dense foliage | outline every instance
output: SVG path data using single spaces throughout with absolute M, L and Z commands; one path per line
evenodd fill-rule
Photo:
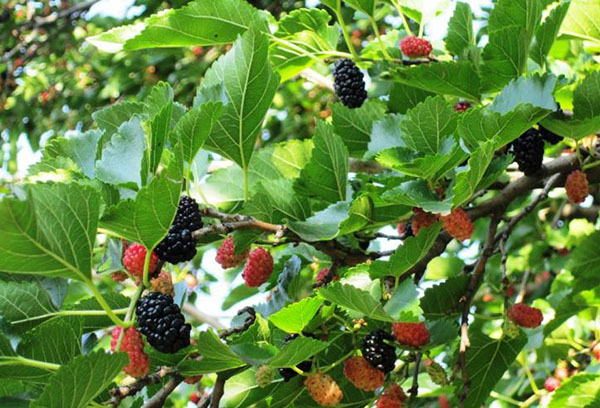
M 600 179 L 600 74 L 598 68 L 600 0 L 497 0 L 482 21 L 476 21 L 468 2 L 456 2 L 444 41 L 427 41 L 426 28 L 451 2 L 442 0 L 322 0 L 318 7 L 304 8 L 295 3 L 233 0 L 185 2 L 137 2 L 147 7 L 132 21 L 80 17 L 94 2 L 50 2 L 46 8 L 11 0 L 1 13 L 0 114 L 3 141 L 12 145 L 2 163 L 15 175 L 16 140 L 23 136 L 42 157 L 23 177 L 7 179 L 0 193 L 0 405 L 43 407 L 133 406 L 288 407 L 340 406 L 347 407 L 597 407 L 600 396 L 600 243 L 597 184 Z M 228 328 L 202 304 L 217 284 L 229 288 L 221 307 L 236 314 Z

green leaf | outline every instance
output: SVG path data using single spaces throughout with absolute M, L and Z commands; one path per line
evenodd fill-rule
M 157 110 L 151 113 L 149 124 L 150 131 L 149 154 L 149 169 L 151 173 L 155 173 L 160 163 L 163 151 L 167 138 L 168 133 L 171 126 L 171 119 L 174 105 L 173 100 L 173 92 L 171 86 L 162 82 L 153 88 L 146 109 Z M 158 98 L 154 95 L 157 93 L 167 93 L 167 98 Z
M 394 321 L 385 311 L 379 301 L 372 297 L 370 293 L 352 286 L 337 282 L 333 282 L 328 285 L 319 289 L 318 294 L 325 299 L 344 308 L 358 312 L 368 318 L 385 321 Z
M 132 102 L 124 101 L 106 107 L 97 111 L 92 114 L 92 118 L 97 122 L 99 128 L 105 131 L 105 135 L 111 135 L 117 132 L 123 123 L 127 122 L 135 115 L 141 116 L 144 111 L 144 104 L 137 102 Z
M 600 231 L 596 231 L 590 235 L 586 236 L 577 246 L 570 255 L 568 266 L 570 269 L 572 274 L 577 278 L 583 278 L 600 275 Z
M 414 108 L 408 111 L 401 123 L 401 127 L 403 134 L 403 139 L 408 147 L 419 153 L 430 154 L 437 154 L 441 149 L 443 141 L 446 137 L 453 134 L 456 128 L 457 116 L 447 101 L 441 96 L 428 98 Z
M 190 162 L 195 158 L 197 153 L 203 145 L 223 111 L 223 105 L 219 102 L 208 102 L 191 109 L 177 123 L 175 129 L 175 133 L 182 145 L 184 155 L 183 157 L 185 161 Z
M 598 105 L 600 102 L 600 72 L 596 71 L 590 74 L 578 85 L 573 94 L 573 117 L 576 119 L 584 119 L 596 117 L 600 115 L 600 109 Z
M 422 102 L 430 96 L 434 96 L 433 93 L 399 82 L 394 82 L 390 91 L 388 106 L 390 112 L 403 114 L 410 109 Z
M 241 0 L 224 0 L 217 3 L 203 0 L 191 1 L 187 6 L 177 9 L 170 9 L 165 12 L 151 16 L 141 24 L 119 27 L 96 36 L 88 38 L 87 41 L 104 51 L 117 52 L 123 49 L 129 51 L 149 48 L 198 46 L 231 43 L 248 28 L 253 21 L 257 20 L 258 14 L 256 10 L 246 2 Z
M 420 230 L 418 235 L 414 237 L 410 237 L 405 240 L 403 245 L 398 247 L 388 261 L 374 261 L 370 266 L 370 276 L 373 278 L 380 278 L 386 276 L 391 276 L 398 277 L 418 263 L 424 255 L 426 255 L 438 236 L 441 226 L 439 222 L 434 225 Z
M 283 179 L 268 181 L 262 181 L 256 189 L 257 193 L 251 200 L 251 203 L 257 204 L 257 208 L 261 207 L 263 212 L 271 216 L 265 219 L 276 223 L 280 223 L 286 221 L 302 221 L 311 214 L 310 204 L 308 200 L 296 194 L 293 187 L 293 180 Z
M 324 301 L 316 297 L 307 297 L 298 302 L 290 304 L 269 317 L 269 321 L 282 330 L 289 333 L 301 333 L 302 331 L 314 316 Z
M 296 178 L 299 176 L 300 172 L 309 161 L 313 150 L 313 142 L 309 139 L 303 140 L 290 140 L 286 142 L 275 144 L 271 158 L 272 163 L 281 174 L 286 178 Z M 257 155 L 253 157 L 259 157 Z
M 480 76 L 470 61 L 461 61 L 455 62 L 449 61 L 427 64 L 422 64 L 410 67 L 402 67 L 395 70 L 392 74 L 392 79 L 396 81 L 434 93 L 451 95 L 472 100 L 479 100 L 480 90 Z
M 28 202 L 4 198 L 0 204 L 0 235 L 4 238 L 0 239 L 0 271 L 11 273 L 44 275 L 50 277 L 62 277 L 85 281 L 91 277 L 92 255 L 95 239 L 100 203 L 99 195 L 94 189 L 74 184 L 37 184 L 29 187 Z
M 45 148 L 45 153 L 50 153 L 54 157 L 60 156 L 72 159 L 78 166 L 84 174 L 90 178 L 94 178 L 95 163 L 97 154 L 98 144 L 103 134 L 101 130 L 90 130 L 83 133 L 76 131 L 70 131 L 66 132 L 64 137 L 52 139 Z
M 101 350 L 85 355 L 79 356 L 61 367 L 51 379 L 38 399 L 32 403 L 32 407 L 49 408 L 62 408 L 66 407 L 79 408 L 87 407 L 89 403 L 109 385 L 127 363 L 129 359 L 125 353 L 107 354 Z
M 333 204 L 304 221 L 293 221 L 289 223 L 289 228 L 305 240 L 311 242 L 323 240 L 330 240 L 336 237 L 351 233 L 359 230 L 371 222 L 372 208 L 372 202 L 368 196 L 362 196 L 351 202 L 340 202 Z
M 17 353 L 22 356 L 30 359 L 59 364 L 65 364 L 82 353 L 81 347 L 82 321 L 80 317 L 63 317 L 63 318 L 46 321 L 23 335 L 17 349 Z
M 135 116 L 128 121 L 123 123 L 113 135 L 108 143 L 103 147 L 101 157 L 96 163 L 95 176 L 101 181 L 111 184 L 124 184 L 131 183 L 137 186 L 141 186 L 142 158 L 144 157 L 146 145 L 144 131 L 139 117 Z
M 398 321 L 410 321 L 415 320 L 422 315 L 422 311 L 419 305 L 419 294 L 415 284 L 411 279 L 405 280 L 396 288 L 389 301 L 385 304 L 384 309 L 389 316 Z
M 362 157 L 366 150 L 371 138 L 374 123 L 384 117 L 385 107 L 381 102 L 375 100 L 364 103 L 361 107 L 354 109 L 350 109 L 339 103 L 332 105 L 332 120 L 335 134 L 340 135 L 351 156 L 356 157 Z
M 490 393 L 509 367 L 515 360 L 517 356 L 528 340 L 522 333 L 520 337 L 513 339 L 505 338 L 501 340 L 492 339 L 482 333 L 470 329 L 469 337 L 471 345 L 466 354 L 466 367 L 470 382 L 469 392 L 465 401 L 465 407 L 470 408 L 479 407 L 488 397 Z M 457 393 L 461 393 L 461 388 L 457 388 Z
M 565 35 L 589 41 L 600 42 L 600 28 L 597 23 L 600 18 L 600 4 L 595 0 L 572 0 L 566 17 L 560 29 L 561 35 Z
M 546 75 L 542 76 L 535 74 L 530 77 L 522 77 L 511 81 L 494 100 L 490 108 L 492 111 L 497 112 L 503 115 L 515 110 L 520 104 L 528 104 L 534 107 L 551 111 L 557 110 L 557 106 L 554 100 L 553 93 L 558 79 L 552 75 Z
M 479 148 L 472 153 L 468 161 L 468 168 L 457 172 L 456 178 L 456 182 L 453 189 L 454 194 L 453 205 L 454 208 L 459 207 L 470 199 L 474 193 L 478 191 L 479 184 L 483 177 L 494 156 L 496 146 L 493 140 L 481 144 Z
M 271 359 L 268 363 L 268 365 L 274 368 L 295 366 L 300 363 L 307 360 L 329 346 L 329 343 L 306 337 L 299 337 L 294 339 L 283 347 L 280 352 Z
M 278 75 L 273 73 L 268 58 L 268 42 L 266 36 L 254 26 L 235 42 L 231 50 L 215 62 L 207 72 L 203 80 L 199 93 L 204 89 L 217 86 L 222 88 L 227 100 L 223 113 L 218 119 L 206 142 L 205 148 L 214 151 L 235 162 L 243 169 L 247 169 L 264 118 L 275 94 L 279 80 Z M 222 100 L 216 98 L 215 103 Z
M 0 281 L 0 315 L 7 320 L 11 328 L 19 332 L 23 332 L 44 321 L 43 315 L 56 312 L 57 309 L 48 293 L 39 283 L 34 281 L 28 282 Z M 34 320 L 19 322 L 15 322 L 28 319 L 34 319 Z
M 348 5 L 358 11 L 360 11 L 372 17 L 374 16 L 375 12 L 376 0 L 344 0 Z
M 449 278 L 445 281 L 426 290 L 424 296 L 422 297 L 420 305 L 428 321 L 429 320 L 438 319 L 446 317 L 448 313 L 454 311 L 457 305 L 457 300 L 465 293 L 470 277 L 466 275 Z
M 578 373 L 569 378 L 564 382 L 560 386 L 556 391 L 551 394 L 551 399 L 548 408 L 572 408 L 587 407 L 589 403 L 598 402 L 600 398 L 600 375 L 589 373 Z
M 333 133 L 333 127 L 322 121 L 318 121 L 315 134 L 313 138 L 314 144 L 311 159 L 301 171 L 300 176 L 297 180 L 296 187 L 305 194 L 309 196 L 314 196 L 329 203 L 333 203 L 346 200 L 347 192 L 348 162 L 348 152 L 341 138 Z
M 446 214 L 450 212 L 452 208 L 452 195 L 448 196 L 444 201 L 440 201 L 439 197 L 429 188 L 427 182 L 423 180 L 413 180 L 401 184 L 397 187 L 391 189 L 383 194 L 383 198 L 391 202 L 399 203 L 411 207 L 419 207 L 429 212 Z
M 446 49 L 452 54 L 459 57 L 470 46 L 475 44 L 475 38 L 473 30 L 473 17 L 471 9 L 468 3 L 457 2 L 453 15 L 448 24 L 448 33 L 445 42 Z
M 180 363 L 178 367 L 181 373 L 185 376 L 190 376 L 223 371 L 239 367 L 246 365 L 232 350 L 217 337 L 215 333 L 211 331 L 206 332 L 202 332 L 198 335 L 196 349 L 201 354 L 202 358 L 198 360 L 187 359 Z
M 321 60 L 335 54 L 340 34 L 340 29 L 337 23 L 331 26 L 328 24 L 332 17 L 324 10 L 313 8 L 309 9 L 301 8 L 292 11 L 281 19 L 277 30 L 272 38 L 270 49 L 270 55 L 274 70 L 280 73 L 282 82 L 290 79 L 315 63 L 315 61 Z
M 83 318 L 83 331 L 88 332 L 105 328 L 113 324 L 112 320 L 107 315 L 85 315 Z M 119 293 L 110 292 L 103 294 L 106 302 L 112 310 L 120 309 L 124 309 L 128 307 L 130 302 L 129 298 Z M 97 298 L 92 297 L 81 300 L 80 302 L 65 307 L 66 310 L 84 310 L 99 311 L 103 310 L 102 306 L 98 303 Z
M 511 25 L 494 31 L 490 33 L 489 42 L 485 47 L 482 54 L 483 64 L 481 68 L 482 87 L 485 91 L 490 92 L 500 89 L 511 80 L 520 77 L 526 66 L 528 50 L 528 39 L 526 30 L 522 27 Z
M 569 9 L 571 3 L 570 0 L 566 0 L 555 7 L 550 13 L 539 27 L 536 33 L 533 43 L 529 52 L 530 57 L 541 66 L 545 65 L 545 60 L 551 49 Z
M 129 240 L 141 243 L 148 249 L 154 248 L 164 237 L 169 229 L 176 212 L 182 186 L 182 172 L 181 151 L 177 145 L 174 150 L 178 153 L 172 159 L 169 168 L 151 181 L 148 185 L 142 188 L 134 199 L 121 201 L 118 205 L 107 210 L 101 220 L 101 226 L 116 235 Z
M 373 123 L 371 137 L 371 139 L 368 145 L 368 151 L 365 157 L 370 158 L 375 155 L 384 150 L 395 147 L 406 147 L 404 140 L 404 136 L 401 129 L 401 124 L 404 119 L 404 115 L 391 114 L 384 117 L 384 118 Z
M 555 114 L 551 116 L 547 117 L 540 123 L 548 130 L 558 135 L 572 139 L 576 141 L 600 131 L 600 115 L 592 118 L 582 119 L 575 119 L 574 117 L 562 118 L 557 118 Z

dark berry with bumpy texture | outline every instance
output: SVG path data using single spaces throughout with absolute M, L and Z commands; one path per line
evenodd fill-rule
M 144 376 L 149 372 L 150 366 L 150 361 L 148 356 L 144 351 L 144 345 L 140 333 L 133 327 L 126 329 L 122 339 L 119 351 L 126 352 L 129 358 L 129 363 L 122 369 L 125 373 L 133 377 L 139 378 Z M 113 329 L 111 336 L 111 351 L 115 352 L 118 341 L 123 328 L 117 327 Z
M 217 251 L 217 254 L 215 260 L 225 269 L 232 268 L 241 265 L 249 255 L 249 251 L 247 250 L 239 254 L 236 254 L 235 249 L 233 238 L 232 236 L 228 236 L 221 245 Z
M 574 204 L 578 204 L 584 201 L 589 194 L 589 187 L 588 180 L 586 175 L 583 171 L 579 170 L 575 170 L 569 174 L 566 180 L 565 184 L 565 188 L 568 199 Z
M 540 309 L 534 308 L 522 303 L 517 303 L 512 306 L 508 311 L 508 316 L 511 321 L 517 325 L 522 327 L 529 328 L 534 328 L 539 327 L 543 320 L 543 315 Z
M 512 151 L 514 155 L 520 171 L 521 171 L 528 176 L 535 174 L 541 169 L 544 153 L 544 142 L 539 131 L 533 128 L 531 128 L 524 133 L 512 143 Z
M 287 382 L 291 379 L 298 375 L 298 373 L 290 368 L 280 368 L 278 370 L 280 375 L 281 375 L 285 382 Z M 301 371 L 306 372 L 310 371 L 312 367 L 312 362 L 307 360 L 300 363 L 297 366 Z M 285 337 L 284 341 L 284 345 L 288 343 L 299 336 L 298 334 L 290 334 Z
M 392 324 L 392 328 L 394 335 L 399 343 L 405 345 L 415 347 L 419 347 L 428 344 L 430 340 L 430 335 L 428 330 L 424 323 L 410 323 L 398 322 Z
M 257 287 L 266 282 L 273 271 L 273 259 L 270 253 L 262 248 L 257 248 L 250 253 L 248 260 L 244 268 L 242 275 L 245 281 L 246 286 L 251 287 Z
M 362 73 L 352 60 L 348 59 L 340 59 L 335 62 L 332 71 L 334 79 L 334 89 L 336 94 L 340 99 L 343 104 L 349 108 L 357 108 L 361 106 L 367 98 L 367 93 L 365 89 L 365 84 Z
M 202 219 L 199 211 L 199 207 L 197 203 L 194 199 L 184 195 L 180 199 L 176 215 L 173 224 L 184 225 L 189 229 L 193 231 L 199 229 L 203 227 Z
M 401 50 L 404 55 L 410 58 L 423 57 L 427 56 L 431 53 L 432 49 L 431 43 L 427 40 L 414 36 L 410 36 L 402 39 L 400 43 Z
M 539 131 L 543 139 L 544 140 L 549 143 L 553 145 L 557 144 L 563 140 L 563 137 L 560 136 L 550 131 L 544 127 L 540 125 L 538 125 Z
M 171 296 L 156 292 L 151 292 L 138 300 L 136 308 L 137 324 L 142 334 L 144 334 L 149 344 L 160 352 L 172 354 L 190 345 L 190 335 L 191 325 L 186 323 L 183 315 L 180 310 L 178 305 L 174 304 Z
M 193 259 L 197 252 L 196 247 L 196 240 L 189 229 L 174 223 L 171 227 L 167 235 L 158 245 L 155 250 L 160 259 L 174 264 L 187 261 Z
M 143 274 L 145 259 L 148 250 L 142 245 L 138 243 L 133 244 L 128 246 L 123 255 L 123 264 L 132 276 L 138 278 L 142 278 Z M 153 276 L 156 272 L 158 261 L 157 255 L 153 252 L 150 257 L 148 272 L 149 272 L 149 276 Z
M 395 347 L 385 342 L 386 340 L 393 341 L 394 337 L 390 334 L 382 330 L 373 331 L 363 338 L 362 346 L 361 350 L 364 358 L 368 361 L 371 366 L 385 373 L 391 372 L 394 368 L 397 357 L 395 351 Z

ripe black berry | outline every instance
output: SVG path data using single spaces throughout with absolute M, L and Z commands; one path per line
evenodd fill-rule
M 203 224 L 199 211 L 198 205 L 194 199 L 183 195 L 180 200 L 175 218 L 167 235 L 158 245 L 154 250 L 160 259 L 174 264 L 177 263 L 192 260 L 196 254 L 196 239 L 192 236 L 192 231 L 202 228 Z
M 540 125 L 538 125 L 539 131 L 543 139 L 547 142 L 553 145 L 555 145 L 559 143 L 564 138 L 552 132 Z
M 393 341 L 394 337 L 390 334 L 381 330 L 373 331 L 363 339 L 362 346 L 362 352 L 363 356 L 369 363 L 373 367 L 385 373 L 391 372 L 394 368 L 397 357 L 394 346 L 386 343 L 384 340 Z
M 279 368 L 279 373 L 283 378 L 285 383 L 287 382 L 299 374 L 290 368 Z M 296 366 L 302 371 L 306 372 L 310 371 L 312 367 L 312 361 L 303 361 Z M 284 345 L 288 343 L 299 336 L 298 334 L 290 334 L 285 337 L 284 341 Z M 309 336 L 312 337 L 314 336 Z
M 178 305 L 174 304 L 171 296 L 163 294 L 159 292 L 150 292 L 149 294 L 139 299 L 136 306 L 137 325 L 141 333 L 145 335 L 148 342 L 152 347 L 163 353 L 174 353 L 190 345 L 190 332 L 191 328 L 190 324 L 186 324 Z
M 520 170 L 527 176 L 532 175 L 539 171 L 542 165 L 544 153 L 544 142 L 539 131 L 533 128 L 531 128 L 524 133 L 512 143 L 512 150 Z
M 334 79 L 334 89 L 336 94 L 344 105 L 350 108 L 359 108 L 367 98 L 367 93 L 365 89 L 365 83 L 363 79 L 363 74 L 354 63 L 354 62 L 348 59 L 340 59 L 335 62 L 332 71 Z
M 197 203 L 194 199 L 184 195 L 180 199 L 175 219 L 173 223 L 178 225 L 185 226 L 191 231 L 196 230 L 202 228 L 203 224 L 199 211 L 199 207 Z

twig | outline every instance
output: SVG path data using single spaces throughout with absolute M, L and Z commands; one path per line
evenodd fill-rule
M 415 367 L 413 373 L 413 382 L 411 387 L 409 391 L 410 394 L 409 405 L 413 406 L 412 405 L 416 399 L 418 395 L 418 391 L 419 387 L 418 382 L 418 377 L 420 365 L 422 357 L 423 352 L 420 352 L 416 354 L 415 361 Z
M 526 270 L 522 279 L 518 294 L 515 300 L 516 303 L 521 303 L 524 297 L 527 292 L 527 282 L 529 278 L 530 272 L 530 270 Z
M 177 375 L 173 368 L 162 367 L 152 374 L 143 377 L 132 384 L 131 385 L 114 388 L 110 390 L 111 398 L 106 404 L 108 404 L 112 407 L 115 408 L 119 406 L 123 399 L 129 396 L 133 396 L 143 390 L 143 388 L 149 385 L 160 383 L 165 377 Z
M 224 339 L 236 333 L 240 333 L 246 331 L 255 322 L 256 318 L 256 314 L 255 310 L 251 307 L 245 307 L 237 312 L 238 317 L 244 313 L 248 313 L 249 315 L 245 320 L 243 325 L 227 330 L 220 334 L 219 338 Z
M 184 377 L 178 374 L 174 374 L 170 380 L 155 394 L 143 405 L 143 408 L 156 408 L 163 407 L 166 400 L 172 392 L 176 389 L 179 384 L 183 381 Z
M 219 403 L 221 399 L 224 394 L 224 388 L 227 377 L 221 374 L 218 374 L 212 394 L 210 408 L 219 408 Z

